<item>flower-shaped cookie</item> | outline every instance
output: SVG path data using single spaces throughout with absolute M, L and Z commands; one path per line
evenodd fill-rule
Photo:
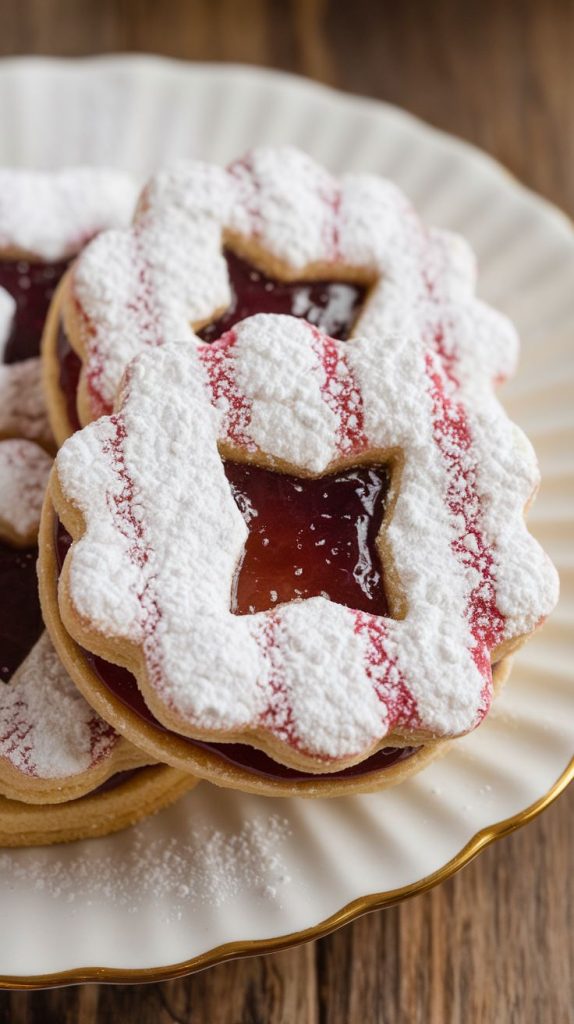
M 225 250 L 230 249 L 280 281 L 327 280 L 358 282 L 369 290 L 355 327 L 356 334 L 375 340 L 397 330 L 414 337 L 421 335 L 451 362 L 464 347 L 466 359 L 480 362 L 481 371 L 496 380 L 506 376 L 514 367 L 517 343 L 513 325 L 474 297 L 475 260 L 462 239 L 445 231 L 425 228 L 404 195 L 392 183 L 368 174 L 347 174 L 338 181 L 304 154 L 290 147 L 261 147 L 226 169 L 192 161 L 158 173 L 143 191 L 131 229 L 105 232 L 86 248 L 68 273 L 48 325 L 45 345 L 52 425 L 59 441 L 72 431 L 60 395 L 58 349 L 64 333 L 81 362 L 77 404 L 81 424 L 110 411 L 123 372 L 130 360 L 141 351 L 175 340 L 197 344 L 199 331 L 228 308 L 233 298 Z
M 69 439 L 58 454 L 51 492 L 57 512 L 74 539 L 58 586 L 60 611 L 67 630 L 84 647 L 133 671 L 149 709 L 164 726 L 194 738 L 249 742 L 287 764 L 319 771 L 359 762 L 384 743 L 417 741 L 460 734 L 479 724 L 492 697 L 491 663 L 513 650 L 551 611 L 557 596 L 556 571 L 524 526 L 523 511 L 537 487 L 538 473 L 531 446 L 509 421 L 492 393 L 492 379 L 511 358 L 508 351 L 480 347 L 481 335 L 452 345 L 411 321 L 412 333 L 373 333 L 342 343 L 293 317 L 261 315 L 249 318 L 211 345 L 172 344 L 137 357 L 126 372 L 114 415 L 99 419 Z M 224 472 L 222 457 L 304 477 L 325 475 L 345 466 L 387 463 L 392 473 L 392 502 L 378 539 L 392 617 L 381 617 L 319 597 L 289 602 L 255 614 L 233 615 L 229 597 L 248 531 Z

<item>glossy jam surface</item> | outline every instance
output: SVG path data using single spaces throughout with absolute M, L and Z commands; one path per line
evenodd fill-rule
M 281 474 L 250 465 L 226 462 L 225 469 L 235 500 L 249 528 L 249 533 L 232 591 L 231 608 L 237 614 L 260 612 L 290 600 L 322 596 L 342 605 L 382 616 L 388 614 L 376 541 L 384 514 L 389 483 L 388 471 L 382 466 L 358 467 L 317 479 L 308 479 Z
M 0 542 L 0 681 L 8 681 L 29 652 L 39 637 L 43 627 L 39 601 L 36 570 L 37 548 L 17 549 Z
M 66 262 L 52 263 L 31 263 L 25 260 L 7 261 L 0 261 L 0 286 L 10 293 L 16 302 L 16 313 L 6 348 L 5 361 L 9 363 L 19 361 L 39 354 L 41 336 L 46 314 L 55 289 L 67 266 Z
M 243 319 L 256 313 L 288 314 L 307 320 L 331 336 L 346 341 L 366 296 L 366 287 L 341 281 L 302 281 L 284 282 L 271 278 L 231 251 L 227 249 L 224 253 L 227 263 L 232 299 L 228 308 L 222 316 L 198 332 L 203 341 L 212 342 Z

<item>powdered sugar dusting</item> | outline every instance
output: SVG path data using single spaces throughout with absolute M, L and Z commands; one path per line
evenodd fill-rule
M 17 856 L 10 852 L 0 853 L 0 874 L 10 880 L 11 886 L 23 885 L 59 902 L 69 904 L 72 912 L 93 904 L 100 906 L 109 904 L 135 914 L 150 905 L 160 912 L 169 899 L 169 920 L 178 920 L 194 908 L 205 905 L 218 909 L 241 897 L 280 903 L 291 881 L 283 856 L 283 849 L 290 833 L 289 821 L 275 814 L 266 817 L 261 815 L 241 821 L 236 828 L 215 828 L 196 822 L 175 837 L 170 830 L 159 835 L 154 821 L 143 822 L 132 829 L 120 857 L 109 852 L 107 842 L 90 843 L 89 856 L 83 848 L 77 854 L 70 849 L 59 859 L 31 850 Z
M 136 197 L 135 183 L 126 175 L 112 170 L 92 168 L 71 168 L 55 172 L 0 169 L 0 250 L 12 255 L 19 252 L 50 262 L 54 262 L 75 254 L 87 241 L 104 228 L 127 223 L 132 212 Z
M 340 258 L 337 220 L 340 209 L 341 192 L 338 184 L 331 175 L 305 154 L 290 147 L 276 148 L 261 146 L 230 165 L 228 176 L 235 197 L 230 212 L 229 227 L 243 237 L 254 236 L 265 249 L 293 268 L 300 268 L 324 258 L 332 263 Z
M 324 372 L 324 380 L 322 386 L 322 394 L 324 401 L 338 419 L 336 451 L 344 456 L 352 452 L 356 455 L 369 446 L 364 430 L 362 397 L 344 352 L 331 338 L 312 328 L 314 347 L 321 362 Z
M 14 537 L 23 542 L 33 543 L 38 530 L 43 499 L 53 459 L 34 442 L 20 439 L 0 440 L 0 538 Z
M 18 437 L 36 441 L 44 446 L 49 446 L 53 443 L 48 421 L 42 386 L 41 362 L 39 358 L 32 358 L 24 361 L 7 365 L 0 363 L 0 438 L 11 437 Z
M 7 685 L 0 686 L 0 757 L 6 760 L 22 774 L 47 779 L 63 779 L 82 773 L 109 757 L 120 739 L 115 730 L 101 719 L 79 693 L 64 669 L 46 633 L 44 633 Z
M 249 422 L 244 429 L 243 444 L 251 442 L 259 450 L 318 471 L 335 456 L 335 448 L 332 442 L 336 429 L 336 415 L 323 398 L 325 382 L 325 369 L 309 341 L 313 335 L 307 322 L 287 316 L 258 315 L 236 326 L 237 341 L 233 349 L 233 363 L 230 374 L 240 395 L 248 396 Z M 207 366 L 211 361 L 211 346 L 203 350 L 203 360 Z M 226 342 L 222 339 L 221 348 L 225 350 Z
M 204 347 L 200 348 L 198 353 L 207 372 L 212 395 L 213 404 L 226 422 L 225 431 L 232 443 L 246 447 L 251 443 L 247 440 L 248 425 L 251 418 L 251 408 L 239 389 L 235 380 L 235 349 L 238 336 L 237 331 L 230 331 L 210 348 Z

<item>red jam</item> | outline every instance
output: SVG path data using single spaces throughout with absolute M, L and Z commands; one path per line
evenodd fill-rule
M 385 467 L 357 467 L 316 479 L 299 478 L 273 472 L 251 465 L 226 462 L 225 469 L 235 500 L 250 530 L 233 587 L 231 606 L 236 614 L 264 611 L 284 602 L 321 595 L 339 604 L 381 616 L 388 614 L 376 541 L 384 514 L 389 478 Z
M 66 411 L 68 422 L 73 432 L 81 428 L 77 407 L 77 396 L 81 367 L 81 361 L 70 344 L 61 322 L 59 323 L 56 350 L 59 367 L 59 384 L 60 390 L 65 399 Z
M 205 342 L 212 342 L 245 318 L 256 313 L 286 314 L 305 319 L 330 336 L 343 340 L 348 338 L 366 294 L 365 287 L 341 281 L 302 281 L 284 282 L 271 278 L 231 251 L 225 251 L 232 297 L 228 308 L 220 318 L 203 328 L 198 334 Z
M 127 783 L 137 776 L 143 771 L 145 771 L 145 767 L 138 767 L 118 772 L 112 775 L 87 795 L 92 796 L 96 796 L 113 791 Z
M 36 547 L 23 550 L 15 548 L 0 542 L 0 680 L 7 682 L 32 648 L 42 632 L 43 626 L 39 602 L 36 570 L 37 552 Z
M 67 262 L 49 263 L 33 263 L 23 260 L 15 261 L 0 261 L 0 286 L 10 293 L 16 302 L 16 313 L 6 348 L 5 362 L 10 363 L 19 361 L 39 354 L 41 336 L 47 311 L 55 289 L 67 266 Z

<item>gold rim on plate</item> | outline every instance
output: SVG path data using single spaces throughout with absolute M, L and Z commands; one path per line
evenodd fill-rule
M 452 859 L 440 868 L 416 882 L 393 890 L 357 898 L 320 923 L 303 930 L 274 938 L 223 943 L 211 950 L 175 964 L 157 968 L 132 969 L 91 967 L 31 976 L 0 976 L 0 989 L 33 990 L 85 983 L 137 984 L 174 980 L 230 960 L 280 951 L 310 941 L 319 939 L 370 912 L 389 907 L 426 892 L 451 877 L 491 843 L 512 833 L 535 818 L 562 794 L 574 777 L 574 756 L 564 771 L 547 793 L 522 811 L 495 824 L 479 830 Z

